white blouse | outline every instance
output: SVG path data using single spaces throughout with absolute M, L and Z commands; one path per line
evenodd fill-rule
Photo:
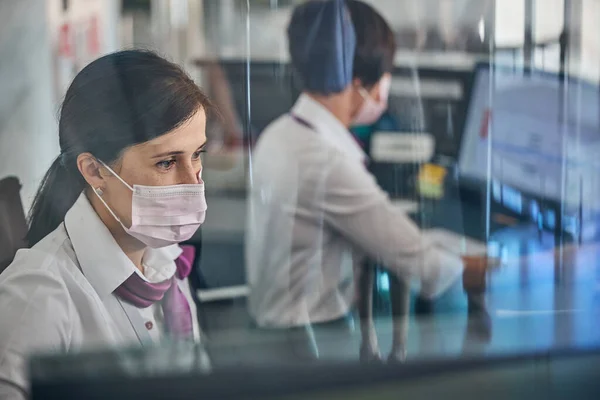
M 181 253 L 179 246 L 147 250 L 143 260 L 144 274 L 139 271 L 120 248 L 83 193 L 66 215 L 65 222 L 31 249 L 20 250 L 12 263 L 0 276 L 0 399 L 24 399 L 29 388 L 26 370 L 28 356 L 33 352 L 70 352 L 92 347 L 99 347 L 154 343 L 159 341 L 164 331 L 164 319 L 159 304 L 141 310 L 119 300 L 112 292 L 132 274 L 137 273 L 150 282 L 158 282 L 172 277 L 176 269 L 174 261 Z M 187 280 L 177 280 L 189 303 L 194 323 L 194 337 L 198 340 L 200 332 L 196 316 L 196 309 Z
M 250 191 L 246 241 L 246 268 L 250 287 L 249 310 L 256 323 L 265 327 L 288 327 L 333 320 L 347 314 L 353 305 L 355 296 L 353 266 L 364 253 L 379 261 L 401 279 L 420 281 L 422 295 L 435 298 L 460 278 L 463 268 L 462 259 L 426 237 L 404 212 L 397 209 L 364 166 L 364 154 L 347 129 L 325 108 L 307 95 L 302 95 L 289 114 L 282 116 L 263 131 L 253 154 L 253 184 Z

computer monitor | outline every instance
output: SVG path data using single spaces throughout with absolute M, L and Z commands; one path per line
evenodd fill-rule
M 600 209 L 600 163 L 597 156 L 600 151 L 600 92 L 598 86 L 572 78 L 564 78 L 558 74 L 528 70 L 519 70 L 481 64 L 476 67 L 463 135 L 458 167 L 460 177 L 463 181 L 484 183 L 491 182 L 493 198 L 507 197 L 518 203 L 521 194 L 570 206 L 591 209 Z M 520 204 L 512 204 L 516 209 Z

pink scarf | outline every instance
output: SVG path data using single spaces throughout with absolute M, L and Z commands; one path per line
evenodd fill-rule
M 146 308 L 158 302 L 162 306 L 167 332 L 172 338 L 181 339 L 193 338 L 192 316 L 190 306 L 185 296 L 179 287 L 176 279 L 184 279 L 188 277 L 192 268 L 195 256 L 195 248 L 191 246 L 181 246 L 183 252 L 176 261 L 176 274 L 170 279 L 156 283 L 150 283 L 142 279 L 137 273 L 133 274 L 113 292 L 120 299 L 139 308 Z

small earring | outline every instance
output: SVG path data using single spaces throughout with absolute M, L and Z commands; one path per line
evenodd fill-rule
M 95 191 L 98 196 L 103 196 L 104 193 L 102 189 L 100 188 L 96 188 Z

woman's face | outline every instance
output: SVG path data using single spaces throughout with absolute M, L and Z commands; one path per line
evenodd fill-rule
M 114 165 L 109 166 L 131 187 L 135 185 L 152 186 L 163 186 L 185 184 L 196 184 L 202 182 L 200 175 L 202 168 L 201 155 L 206 144 L 206 114 L 201 108 L 195 115 L 179 127 L 168 133 L 147 142 L 128 148 Z M 132 191 L 105 168 L 101 168 L 100 173 L 104 180 L 103 198 L 115 213 L 127 227 L 131 225 L 131 213 Z

